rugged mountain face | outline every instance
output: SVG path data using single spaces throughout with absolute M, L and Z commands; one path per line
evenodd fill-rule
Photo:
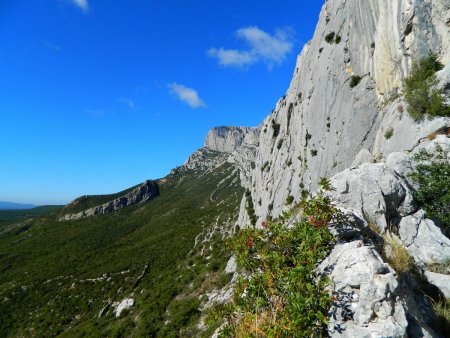
M 378 336 L 401 337 L 438 337 L 442 334 L 436 326 L 431 304 L 424 295 L 424 285 L 437 287 L 440 293 L 449 298 L 448 273 L 432 271 L 431 265 L 446 266 L 450 260 L 450 242 L 436 223 L 429 219 L 413 198 L 414 185 L 408 175 L 416 167 L 412 155 L 425 148 L 431 151 L 437 143 L 450 155 L 449 127 L 450 119 L 443 117 L 414 121 L 408 114 L 408 107 L 402 96 L 403 79 L 408 75 L 412 62 L 433 52 L 446 67 L 436 74 L 439 87 L 450 102 L 450 3 L 445 0 L 343 1 L 329 0 L 323 5 L 315 35 L 299 55 L 291 83 L 285 96 L 278 101 L 274 110 L 259 127 L 258 148 L 244 160 L 247 180 L 241 180 L 249 190 L 258 221 L 278 216 L 285 207 L 287 196 L 298 201 L 302 189 L 315 190 L 320 177 L 331 177 L 333 186 L 337 189 L 332 195 L 334 202 L 354 220 L 344 229 L 337 229 L 338 244 L 319 268 L 333 279 L 333 291 L 337 299 L 332 308 L 329 332 L 332 337 L 367 337 Z M 388 254 L 381 250 L 379 244 L 389 240 L 393 235 L 413 259 L 416 273 L 414 279 L 397 273 L 386 261 Z M 250 225 L 244 196 L 240 210 L 239 225 Z M 370 227 L 376 230 L 375 239 L 367 234 Z
M 450 3 L 445 0 L 424 1 L 402 0 L 387 1 L 329 0 L 323 6 L 313 39 L 305 45 L 298 58 L 292 80 L 285 96 L 278 101 L 274 110 L 260 126 L 259 148 L 256 155 L 252 181 L 248 186 L 251 190 L 256 213 L 261 219 L 266 217 L 268 210 L 272 208 L 272 215 L 277 216 L 282 209 L 288 195 L 298 196 L 303 186 L 314 190 L 321 175 L 328 177 L 350 166 L 360 152 L 379 160 L 396 151 L 411 150 L 418 141 L 443 126 L 449 124 L 449 120 L 444 118 L 416 123 L 407 115 L 405 103 L 398 96 L 402 89 L 402 79 L 407 75 L 413 59 L 417 59 L 434 51 L 444 65 L 450 62 Z M 449 66 L 442 71 L 443 83 L 449 83 Z M 388 140 L 383 135 L 391 127 L 394 135 Z M 245 212 L 241 212 L 240 222 L 246 222 Z
M 143 183 L 126 194 L 101 205 L 86 209 L 77 213 L 72 213 L 66 214 L 59 219 L 62 220 L 74 220 L 95 215 L 111 213 L 124 207 L 133 205 L 151 200 L 159 195 L 159 189 L 157 183 L 154 181 L 148 180 Z M 87 198 L 87 195 L 76 199 L 68 204 L 67 209 L 78 206 L 79 204 L 83 204 L 83 200 Z

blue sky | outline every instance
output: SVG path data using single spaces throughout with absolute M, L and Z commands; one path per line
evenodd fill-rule
M 181 165 L 193 151 L 202 146 L 206 133 L 210 128 L 221 125 L 256 126 L 270 113 L 279 97 L 285 94 L 293 72 L 296 58 L 302 47 L 312 36 L 323 1 L 278 1 L 144 0 L 32 0 L 6 0 L 0 2 L 0 140 L 3 151 L 0 162 L 0 200 L 40 204 L 66 203 L 79 195 L 116 192 L 148 179 L 164 177 L 174 166 Z

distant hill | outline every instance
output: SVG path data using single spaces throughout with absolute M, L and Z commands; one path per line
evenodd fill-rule
M 10 223 L 39 216 L 47 215 L 63 207 L 62 206 L 54 205 L 45 205 L 27 209 L 10 209 L 0 210 L 0 224 Z
M 0 210 L 4 210 L 23 209 L 29 209 L 37 207 L 35 206 L 37 205 L 30 204 L 26 204 L 16 203 L 10 202 L 0 201 Z

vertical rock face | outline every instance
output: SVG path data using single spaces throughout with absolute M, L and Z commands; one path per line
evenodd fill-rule
M 244 144 L 251 145 L 258 145 L 259 139 L 259 132 L 257 128 L 241 127 L 229 127 L 223 126 L 214 128 L 208 132 L 205 142 L 204 146 L 209 149 L 221 152 L 231 152 L 235 150 L 239 147 Z
M 304 48 L 298 58 L 292 81 L 285 96 L 278 101 L 272 114 L 266 118 L 261 126 L 255 165 L 248 187 L 251 191 L 256 213 L 261 218 L 266 217 L 268 208 L 272 205 L 272 215 L 277 216 L 281 211 L 288 195 L 298 197 L 303 187 L 314 190 L 321 176 L 330 176 L 350 166 L 359 152 L 368 151 L 376 158 L 386 157 L 390 152 L 410 150 L 420 137 L 425 137 L 436 129 L 450 123 L 448 119 L 444 118 L 417 124 L 408 117 L 406 106 L 397 95 L 401 92 L 402 82 L 413 60 L 422 57 L 432 51 L 437 53 L 441 62 L 447 64 L 450 60 L 450 3 L 446 0 L 427 1 L 423 0 L 328 0 L 323 6 L 314 37 Z M 220 142 L 207 140 L 208 145 L 217 148 L 226 148 L 233 143 L 227 139 L 231 132 L 222 132 L 220 128 L 210 136 L 223 134 Z M 390 128 L 394 128 L 392 140 L 385 139 L 384 134 Z M 239 220 L 245 223 L 247 217 L 243 209 Z

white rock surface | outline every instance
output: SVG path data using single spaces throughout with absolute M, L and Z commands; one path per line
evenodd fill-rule
M 113 212 L 122 208 L 128 206 L 148 201 L 158 196 L 159 194 L 159 187 L 155 181 L 148 180 L 143 183 L 128 193 L 107 203 L 91 208 L 82 211 L 74 214 L 67 214 L 60 218 L 60 221 L 67 220 L 75 220 L 86 217 L 94 216 L 100 214 L 105 214 Z M 89 196 L 83 196 L 72 201 L 68 206 L 72 206 L 84 201 L 82 200 Z
M 450 275 L 446 275 L 433 272 L 429 271 L 425 271 L 425 275 L 428 281 L 440 289 L 446 298 L 450 299 Z
M 257 128 L 243 127 L 230 127 L 225 126 L 221 127 L 216 127 L 210 130 L 207 135 L 204 146 L 209 149 L 221 152 L 226 152 L 231 153 L 239 147 L 244 144 L 251 145 L 258 145 L 259 139 L 259 131 Z
M 369 220 L 375 223 L 382 233 L 384 232 L 392 222 L 400 217 L 408 215 L 416 211 L 417 209 L 410 190 L 400 177 L 383 163 L 374 164 L 364 163 L 358 167 L 345 170 L 331 178 L 331 185 L 337 189 L 329 194 L 340 206 L 361 212 Z
M 416 123 L 409 118 L 406 105 L 398 95 L 402 89 L 403 79 L 408 73 L 412 60 L 426 55 L 431 51 L 437 53 L 441 62 L 448 66 L 438 74 L 443 86 L 449 74 L 450 50 L 450 5 L 448 0 L 425 1 L 421 0 L 327 0 L 323 6 L 313 39 L 305 45 L 297 61 L 292 80 L 285 96 L 278 101 L 273 111 L 260 126 L 260 133 L 254 171 L 250 175 L 245 187 L 250 188 L 256 213 L 260 221 L 267 217 L 269 205 L 273 205 L 272 215 L 276 216 L 282 211 L 287 196 L 292 195 L 298 199 L 303 186 L 314 191 L 321 176 L 328 177 L 353 165 L 387 158 L 390 153 L 414 149 L 418 142 L 445 125 L 450 125 L 450 118 L 440 118 Z M 325 36 L 332 32 L 342 37 L 340 43 L 326 43 Z M 362 76 L 360 83 L 353 88 L 348 85 L 352 75 Z M 244 224 L 247 219 L 244 207 L 240 214 L 240 221 Z M 279 135 L 274 136 L 272 125 L 279 126 Z M 392 127 L 393 135 L 388 139 L 383 135 Z
M 135 302 L 134 303 L 134 299 L 130 298 L 126 298 L 119 303 L 115 302 L 114 304 L 113 302 L 114 312 L 114 313 L 116 317 L 120 317 L 122 311 L 127 310 L 133 307 Z
M 399 291 L 395 271 L 388 265 L 384 263 L 379 255 L 373 247 L 365 245 L 363 241 L 358 240 L 347 243 L 337 244 L 331 253 L 318 268 L 323 271 L 331 271 L 330 276 L 333 281 L 333 292 L 336 300 L 331 310 L 332 315 L 329 325 L 329 331 L 332 337 L 406 337 L 406 333 L 408 324 L 405 313 L 405 308 L 398 295 Z
M 409 215 L 401 219 L 399 226 L 399 234 L 402 241 L 411 255 L 416 261 L 418 263 L 423 266 L 428 264 L 439 263 L 450 261 L 450 240 L 442 234 L 441 230 L 436 226 L 432 220 L 426 219 L 423 210 L 420 210 L 413 215 Z

